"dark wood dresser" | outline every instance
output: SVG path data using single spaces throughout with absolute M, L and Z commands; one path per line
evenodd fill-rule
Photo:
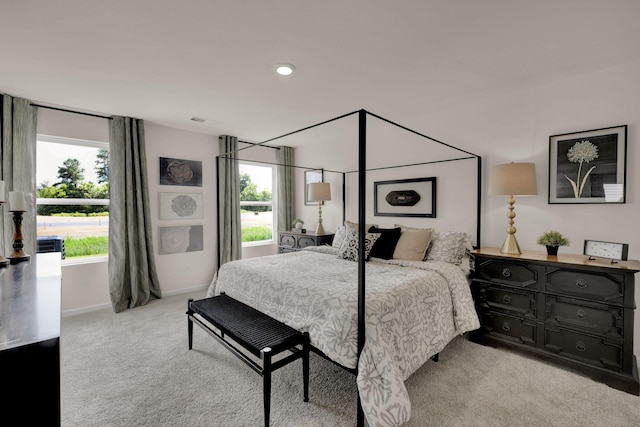
M 59 252 L 32 255 L 30 260 L 0 269 L 0 367 L 2 374 L 3 393 L 2 406 L 6 411 L 15 413 L 16 408 L 32 407 L 23 414 L 22 420 L 30 424 L 42 426 L 60 426 L 60 348 L 59 344 L 61 304 L 61 258 Z
M 297 251 L 309 246 L 314 246 L 331 245 L 334 235 L 333 233 L 318 235 L 313 231 L 307 231 L 305 234 L 298 231 L 288 230 L 290 231 L 279 231 L 278 244 L 278 253 L 283 253 Z
M 483 248 L 476 251 L 472 289 L 482 327 L 470 334 L 473 341 L 494 346 L 504 346 L 566 366 L 623 391 L 639 395 L 640 389 L 636 359 L 633 352 L 635 274 L 640 270 L 640 262 L 634 260 L 615 263 L 603 259 L 591 260 L 582 255 L 568 255 L 548 256 L 545 252 L 526 251 L 520 255 L 501 254 L 498 248 Z

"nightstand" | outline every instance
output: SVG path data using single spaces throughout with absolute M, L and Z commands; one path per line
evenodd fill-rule
M 278 246 L 278 253 L 283 253 L 297 251 L 309 246 L 314 246 L 331 245 L 334 235 L 333 233 L 327 233 L 319 235 L 314 232 L 316 231 L 307 231 L 305 234 L 298 231 L 289 230 L 287 231 L 279 231 Z
M 472 290 L 482 327 L 469 335 L 473 341 L 498 347 L 505 347 L 571 368 L 610 386 L 636 395 L 640 395 L 640 386 L 636 359 L 633 353 L 633 343 L 635 274 L 640 270 L 640 261 L 632 260 L 611 264 L 609 260 L 590 260 L 584 255 L 568 255 L 548 256 L 544 252 L 526 251 L 519 255 L 501 254 L 498 248 L 481 248 L 475 252 L 475 269 L 472 282 Z

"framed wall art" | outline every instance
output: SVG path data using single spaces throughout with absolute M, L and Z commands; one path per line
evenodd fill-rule
M 308 170 L 304 172 L 305 179 L 304 188 L 304 195 L 305 205 L 318 205 L 319 202 L 316 202 L 309 200 L 309 192 L 308 190 L 309 184 L 314 183 L 323 182 L 323 170 Z
M 411 217 L 423 217 L 436 218 L 436 177 L 430 177 L 428 178 L 420 178 L 374 182 L 374 216 L 380 216 Z
M 625 203 L 626 187 L 626 153 L 627 125 L 550 136 L 549 157 L 549 196 L 548 203 L 553 204 L 582 204 Z
M 159 164 L 160 185 L 170 185 L 189 186 L 202 187 L 202 161 L 197 161 L 162 157 L 161 157 L 159 158 Z
M 194 225 L 192 226 L 160 227 L 159 232 L 160 236 L 159 253 L 161 255 L 181 253 L 203 250 L 203 225 Z
M 168 193 L 161 192 L 159 195 L 159 213 L 160 219 L 203 219 L 203 195 L 200 193 Z

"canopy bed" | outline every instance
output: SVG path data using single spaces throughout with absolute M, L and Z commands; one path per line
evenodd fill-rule
M 343 136 L 330 135 L 337 141 L 349 133 L 358 135 L 357 150 L 349 152 L 343 146 L 339 155 L 323 142 L 325 150 L 333 153 L 333 163 L 341 163 L 342 171 L 322 168 L 332 178 L 338 193 L 342 193 L 342 218 L 332 245 L 313 247 L 290 253 L 226 262 L 220 266 L 207 292 L 207 297 L 225 293 L 296 329 L 309 333 L 312 350 L 357 375 L 359 393 L 357 423 L 362 427 L 365 417 L 370 426 L 396 426 L 408 421 L 412 413 L 404 381 L 424 363 L 443 349 L 452 338 L 479 327 L 469 288 L 469 249 L 480 244 L 480 213 L 481 157 L 441 142 L 364 110 L 359 110 L 258 144 L 302 138 L 306 141 L 322 141 L 321 127 L 338 124 Z M 390 206 L 402 206 L 406 196 L 415 199 L 420 197 L 394 184 L 413 183 L 420 192 L 429 192 L 429 212 L 405 210 L 397 215 Z M 218 159 L 242 159 L 239 151 L 219 154 Z M 431 144 L 428 161 L 418 161 L 426 142 Z M 367 155 L 368 139 L 383 149 Z M 438 178 L 412 179 L 418 174 L 435 173 Z M 345 119 L 356 119 L 355 130 L 344 126 Z M 381 217 L 404 217 L 387 220 L 394 224 L 385 229 Z M 388 190 L 389 206 L 377 202 Z M 368 194 L 372 194 L 375 186 L 375 207 L 369 204 Z M 317 164 L 310 167 L 294 165 L 299 170 L 318 169 Z M 349 169 L 349 161 L 357 163 L 357 168 Z M 408 150 L 399 149 L 403 143 L 409 146 Z M 375 123 L 367 123 L 367 118 L 373 118 Z

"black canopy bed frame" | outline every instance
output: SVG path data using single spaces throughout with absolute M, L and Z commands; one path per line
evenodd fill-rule
M 475 160 L 477 170 L 476 177 L 476 202 L 475 241 L 474 248 L 480 247 L 481 237 L 481 200 L 482 178 L 482 158 L 478 155 L 435 139 L 416 131 L 365 110 L 361 109 L 328 120 L 257 143 L 240 141 L 249 145 L 241 148 L 233 153 L 222 153 L 216 157 L 216 191 L 220 193 L 219 167 L 221 159 L 244 160 L 238 156 L 240 151 L 260 146 L 278 149 L 278 147 L 268 144 L 281 139 L 349 117 L 357 115 L 358 137 L 358 169 L 351 171 L 335 171 L 326 168 L 322 171 L 342 174 L 342 221 L 346 220 L 346 179 L 348 174 L 357 174 L 358 201 L 357 208 L 358 239 L 357 320 L 357 353 L 359 361 L 365 342 L 365 301 L 366 279 L 365 243 L 367 206 L 368 200 L 366 196 L 367 186 L 367 172 L 448 162 L 457 162 L 465 160 Z M 455 157 L 443 159 L 367 169 L 367 121 L 368 116 L 372 117 L 423 139 L 427 142 L 434 143 L 460 153 L 460 157 Z M 358 392 L 357 407 L 357 426 L 364 426 L 365 418 Z M 330 359 L 312 345 L 310 349 L 350 372 L 357 374 L 357 367 L 353 369 L 344 366 Z M 221 267 L 220 252 L 221 244 L 220 233 L 217 231 L 217 262 L 216 271 Z M 219 232 L 220 220 L 220 203 L 217 203 L 217 213 L 216 222 Z M 318 170 L 318 167 L 307 167 L 296 165 L 290 167 L 307 170 Z M 258 162 L 276 166 L 275 162 Z

